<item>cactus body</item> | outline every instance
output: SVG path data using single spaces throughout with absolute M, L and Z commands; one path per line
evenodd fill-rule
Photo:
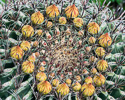
M 6 4 L 3 12 L 0 17 L 0 83 L 0 98 L 4 100 L 10 100 L 23 99 L 28 100 L 35 99 L 37 100 L 45 98 L 47 100 L 56 100 L 54 99 L 63 100 L 72 100 L 74 97 L 81 100 L 86 99 L 103 99 L 107 100 L 114 99 L 123 99 L 125 96 L 124 88 L 125 80 L 125 64 L 124 60 L 125 49 L 123 29 L 123 23 L 122 15 L 114 17 L 114 13 L 106 6 L 99 7 L 99 4 L 90 3 L 89 1 L 84 2 L 80 1 L 80 4 L 77 0 L 72 1 L 48 0 L 32 0 L 30 1 L 24 0 L 21 2 L 18 0 L 13 0 L 16 2 L 11 2 Z

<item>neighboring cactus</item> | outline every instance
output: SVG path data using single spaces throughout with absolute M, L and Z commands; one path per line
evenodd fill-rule
M 41 99 L 50 100 L 75 100 L 73 99 L 80 100 L 86 99 L 91 100 L 96 100 L 100 99 L 104 100 L 121 99 L 125 98 L 125 45 L 125 41 L 123 19 L 124 12 L 119 15 L 115 16 L 108 7 L 103 5 L 100 7 L 98 3 L 96 4 L 88 2 L 90 0 L 81 1 L 80 3 L 73 0 L 62 1 L 60 0 L 34 0 L 28 1 L 24 0 L 21 2 L 12 0 L 15 1 L 5 4 L 5 10 L 1 13 L 0 22 L 0 84 L 0 98 L 3 100 L 14 100 L 18 99 L 25 100 L 29 100 L 33 99 L 37 100 Z

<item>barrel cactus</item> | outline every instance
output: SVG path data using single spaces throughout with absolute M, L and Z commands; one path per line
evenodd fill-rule
M 98 2 L 94 3 L 87 0 L 80 1 L 70 0 L 22 0 L 24 1 L 17 0 L 13 0 L 13 2 L 8 2 L 4 5 L 3 9 L 5 10 L 1 11 L 0 19 L 0 98 L 3 100 L 29 100 L 33 99 L 38 100 L 81 100 L 85 99 L 90 100 L 113 100 L 117 99 L 119 100 L 125 98 L 125 37 L 124 32 L 123 17 L 124 13 L 121 8 L 116 11 L 111 11 L 108 7 L 109 3 L 104 7 L 105 1 L 101 7 Z M 115 14 L 119 11 L 119 15 Z

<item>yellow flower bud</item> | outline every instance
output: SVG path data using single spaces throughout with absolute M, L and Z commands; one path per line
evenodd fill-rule
M 60 31 L 58 27 L 55 27 L 55 31 L 56 35 L 60 35 Z M 57 41 L 57 40 L 56 39 L 56 41 Z
M 53 39 L 52 38 L 51 34 L 50 34 L 48 30 L 45 34 L 46 34 L 46 38 L 49 40 Z M 51 46 L 52 46 L 52 45 L 51 44 Z
M 82 44 L 82 40 L 79 40 L 78 42 L 81 47 Z
M 54 24 L 50 21 L 48 21 L 47 24 L 47 28 L 51 28 L 53 25 Z
M 35 24 L 39 24 L 43 23 L 44 19 L 44 17 L 42 13 L 41 14 L 39 10 L 38 12 L 33 13 L 31 16 L 31 21 Z
M 52 88 L 51 84 L 47 81 L 42 82 L 38 83 L 37 88 L 38 91 L 45 95 L 51 92 Z
M 80 82 L 81 81 L 81 77 L 78 75 L 75 77 L 76 81 Z
M 44 32 L 41 30 L 37 30 L 37 32 L 36 32 L 38 36 L 44 35 L 42 33 Z
M 76 92 L 80 90 L 81 88 L 81 84 L 79 82 L 75 82 L 77 83 L 72 84 L 73 90 Z
M 78 16 L 79 14 L 79 13 L 78 9 L 75 5 L 74 3 L 73 5 L 69 6 L 65 9 L 65 13 L 68 18 L 74 18 Z
M 108 65 L 107 61 L 103 60 L 99 60 L 97 64 L 97 69 L 100 71 L 105 71 L 107 69 Z
M 60 78 L 63 79 L 64 77 L 63 73 L 62 75 L 61 73 Z
M 20 45 L 20 46 L 24 51 L 28 51 L 31 47 L 30 43 L 27 41 L 23 41 Z
M 59 19 L 59 23 L 62 24 L 66 24 L 67 22 L 66 18 L 64 17 L 60 17 Z
M 102 74 L 98 74 L 100 75 L 95 75 L 93 79 L 94 83 L 98 86 L 102 86 L 105 82 L 106 79 L 105 78 Z
M 42 65 L 39 69 L 39 71 L 44 72 L 45 70 L 45 69 Z
M 33 36 L 34 32 L 34 29 L 29 25 L 24 25 L 22 29 L 22 32 L 23 36 L 28 37 L 29 37 Z
M 37 47 L 39 44 L 39 42 L 38 41 L 34 41 L 33 43 L 33 47 Z
M 98 47 L 95 51 L 96 54 L 101 57 L 105 55 L 105 51 L 104 48 L 100 47 Z
M 22 70 L 24 73 L 28 73 L 28 74 L 33 72 L 34 70 L 34 64 L 33 63 L 29 61 L 24 61 L 26 62 L 23 62 L 22 66 Z
M 69 88 L 66 83 L 62 83 L 64 84 L 59 84 L 57 88 L 57 92 L 59 95 L 59 93 L 64 96 L 68 94 L 69 92 Z
M 94 62 L 98 59 L 96 57 L 92 56 L 89 58 L 89 62 Z
M 93 74 L 96 74 L 97 72 L 96 68 L 92 68 L 91 71 Z
M 42 61 L 41 64 L 43 66 L 47 65 L 46 64 L 46 61 Z
M 67 34 L 71 34 L 71 31 L 69 27 L 68 27 L 66 31 Z
M 92 44 L 94 44 L 96 40 L 94 37 L 90 37 L 89 39 L 89 43 Z
M 84 70 L 82 71 L 84 75 L 89 74 L 89 73 L 86 69 L 82 69 Z
M 85 48 L 86 52 L 90 52 L 91 51 L 91 47 L 90 46 Z
M 11 57 L 15 59 L 17 59 L 17 60 L 22 58 L 24 54 L 23 50 L 18 46 L 13 46 L 15 47 L 12 47 L 10 54 Z
M 35 57 L 36 56 L 32 55 L 28 57 L 28 61 L 33 62 L 31 63 L 35 62 Z
M 82 63 L 86 66 L 90 65 L 91 64 L 87 61 L 85 61 Z
M 53 78 L 55 75 L 55 73 L 50 73 L 49 76 L 51 78 Z
M 84 30 L 80 30 L 78 33 L 79 37 L 80 36 L 84 35 Z
M 66 79 L 66 81 L 67 85 L 71 85 L 71 81 L 72 83 L 71 79 Z
M 88 83 L 92 83 L 92 79 L 89 75 L 89 77 L 85 78 L 85 83 L 90 84 Z
M 81 18 L 74 18 L 73 22 L 76 27 L 80 27 L 83 26 L 83 19 Z
M 88 27 L 88 29 L 89 33 L 93 34 L 97 34 L 98 31 L 99 33 L 100 28 L 98 24 L 94 22 L 90 22 L 87 27 Z
M 107 33 L 102 35 L 99 37 L 99 44 L 103 47 L 107 47 L 111 45 L 112 41 L 111 37 L 107 34 L 109 33 Z
M 52 84 L 55 88 L 56 87 L 59 85 L 59 80 L 58 79 L 54 79 L 52 82 Z
M 36 75 L 36 79 L 40 81 L 45 81 L 47 78 L 46 74 L 43 72 L 38 72 Z
M 39 52 L 35 52 L 35 56 L 38 57 L 40 56 L 40 53 Z
M 90 84 L 83 84 L 81 88 L 81 91 L 85 97 L 92 96 L 94 94 L 95 90 L 95 87 L 91 84 L 93 83 L 88 83 Z
M 59 11 L 57 7 L 58 6 L 55 6 L 54 4 L 49 6 L 46 8 L 46 13 L 49 17 L 54 18 L 58 16 L 59 15 Z

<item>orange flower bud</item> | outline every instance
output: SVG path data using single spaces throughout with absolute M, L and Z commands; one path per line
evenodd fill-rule
M 57 7 L 58 6 L 55 6 L 54 4 L 49 6 L 46 8 L 46 13 L 49 17 L 53 18 L 58 16 L 59 15 L 59 11 Z
M 59 95 L 59 93 L 64 96 L 68 94 L 69 92 L 69 88 L 66 83 L 62 83 L 64 84 L 59 84 L 57 88 L 57 92 Z
M 104 48 L 100 47 L 98 47 L 95 51 L 95 52 L 98 56 L 102 56 L 101 57 L 105 55 L 105 51 Z
M 107 69 L 108 65 L 107 61 L 103 60 L 99 60 L 97 64 L 97 69 L 100 71 L 105 71 Z
M 100 75 L 95 75 L 93 79 L 94 83 L 98 86 L 100 86 L 104 84 L 106 79 L 105 78 L 102 74 L 98 74 Z
M 15 59 L 17 59 L 17 60 L 22 58 L 24 54 L 23 50 L 18 46 L 13 46 L 15 47 L 12 47 L 10 54 L 11 57 Z
M 97 31 L 98 33 L 100 28 L 98 24 L 94 22 L 90 22 L 88 25 L 88 29 L 89 33 L 93 34 L 97 34 Z
M 33 63 L 29 61 L 24 61 L 26 62 L 23 62 L 22 66 L 22 70 L 24 73 L 28 73 L 28 74 L 33 72 L 35 67 L 34 68 L 34 64 Z
M 20 45 L 20 46 L 24 51 L 28 51 L 31 47 L 30 43 L 27 41 L 23 41 Z
M 22 29 L 22 32 L 23 36 L 28 37 L 29 37 L 33 36 L 34 32 L 34 29 L 29 25 L 24 25 Z
M 111 45 L 112 41 L 111 37 L 107 34 L 109 33 L 107 33 L 102 35 L 99 37 L 99 44 L 103 47 L 107 47 Z
M 31 16 L 31 21 L 35 24 L 39 24 L 43 23 L 44 19 L 44 17 L 42 13 L 41 14 L 39 10 L 38 12 L 33 13 Z
M 37 90 L 43 94 L 45 95 L 51 92 L 52 88 L 51 84 L 47 81 L 43 81 L 45 82 L 40 82 L 37 86 Z
M 65 9 L 65 13 L 68 18 L 74 18 L 78 16 L 79 14 L 79 13 L 78 9 L 75 5 L 74 3 L 73 5 L 69 6 Z

